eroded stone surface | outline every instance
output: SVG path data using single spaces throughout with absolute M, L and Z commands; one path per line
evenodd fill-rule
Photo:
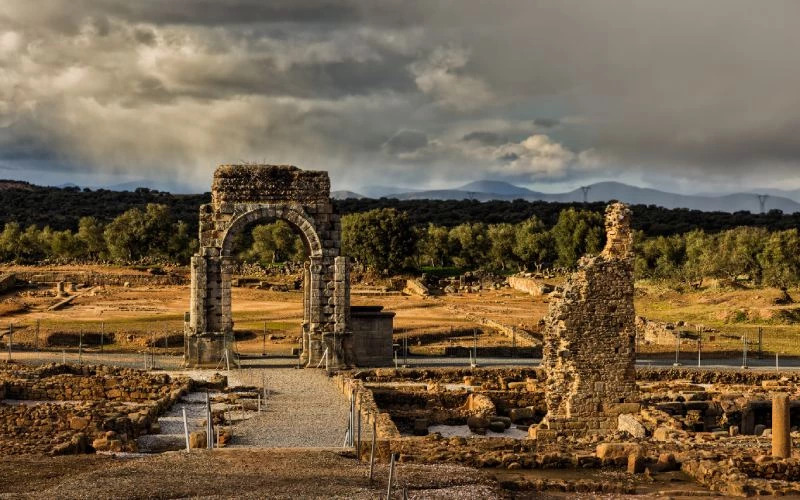
M 581 258 L 577 271 L 568 278 L 561 298 L 551 303 L 545 322 L 543 356 L 543 366 L 547 374 L 546 395 L 548 413 L 545 420 L 532 435 L 538 438 L 551 438 L 560 434 L 577 436 L 589 434 L 607 434 L 617 429 L 617 414 L 631 412 L 630 404 L 638 401 L 634 367 L 635 359 L 635 328 L 633 264 L 634 260 L 630 210 L 624 204 L 616 203 L 607 207 L 606 216 L 607 244 L 599 256 Z

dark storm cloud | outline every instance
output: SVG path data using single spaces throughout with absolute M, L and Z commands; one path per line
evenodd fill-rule
M 502 144 L 508 141 L 508 139 L 498 133 L 485 131 L 475 131 L 467 134 L 462 137 L 462 141 L 474 141 L 488 145 L 497 145 Z
M 100 172 L 136 172 L 137 176 L 185 177 L 203 188 L 215 163 L 242 159 L 271 161 L 327 169 L 341 188 L 382 181 L 388 176 L 407 184 L 498 177 L 534 182 L 579 182 L 583 177 L 626 179 L 659 175 L 697 185 L 707 182 L 793 184 L 800 156 L 797 136 L 800 129 L 800 72 L 793 49 L 800 45 L 800 32 L 792 24 L 800 15 L 800 4 L 790 1 L 711 0 L 706 2 L 605 1 L 512 1 L 496 3 L 473 0 L 410 1 L 236 0 L 40 0 L 36 2 L 4 2 L 0 7 L 0 153 L 6 163 L 38 160 L 54 169 L 78 168 Z
M 534 125 L 544 128 L 552 128 L 557 126 L 561 122 L 557 119 L 549 118 L 537 118 L 533 120 Z
M 414 130 L 400 130 L 386 141 L 383 146 L 386 151 L 392 155 L 415 152 L 428 145 L 429 140 L 426 134 L 422 132 Z

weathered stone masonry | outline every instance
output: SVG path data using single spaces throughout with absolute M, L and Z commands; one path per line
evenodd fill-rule
M 547 439 L 560 435 L 606 434 L 616 429 L 618 414 L 639 412 L 638 397 L 635 381 L 635 328 L 633 262 L 633 245 L 631 227 L 631 212 L 624 204 L 617 203 L 607 206 L 606 215 L 607 244 L 599 256 L 582 258 L 575 273 L 568 278 L 561 298 L 551 303 L 546 320 L 543 351 L 543 366 L 547 372 L 546 398 L 548 413 L 542 423 L 531 431 L 532 438 Z
M 326 172 L 301 170 L 292 166 L 252 165 L 222 165 L 215 171 L 212 187 L 212 202 L 200 207 L 200 250 L 191 260 L 191 301 L 189 319 L 186 328 L 186 361 L 189 366 L 217 364 L 232 343 L 233 325 L 231 310 L 231 252 L 235 236 L 250 224 L 259 220 L 282 219 L 294 227 L 300 234 L 309 256 L 304 275 L 304 305 L 302 330 L 303 346 L 302 360 L 310 366 L 316 366 L 327 348 L 332 366 L 342 366 L 350 363 L 343 349 L 343 339 L 350 334 L 348 328 L 350 313 L 348 259 L 340 256 L 340 225 L 338 215 L 334 213 L 330 198 L 330 181 Z

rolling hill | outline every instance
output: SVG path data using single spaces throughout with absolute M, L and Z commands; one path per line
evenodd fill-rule
M 719 211 L 732 213 L 742 211 L 757 213 L 761 210 L 756 193 L 734 193 L 717 196 L 705 195 L 685 195 L 629 185 L 617 182 L 601 182 L 590 185 L 587 200 L 591 202 L 618 200 L 631 204 L 652 205 L 670 209 L 681 208 L 711 212 Z M 386 196 L 400 200 L 420 200 L 424 199 L 443 200 L 474 199 L 480 201 L 522 199 L 528 201 L 577 202 L 583 201 L 583 191 L 579 189 L 562 193 L 542 193 L 501 181 L 484 180 L 474 182 L 451 189 L 426 190 L 398 193 Z M 800 212 L 800 203 L 788 197 L 771 194 L 766 202 L 765 211 L 777 209 L 785 213 Z

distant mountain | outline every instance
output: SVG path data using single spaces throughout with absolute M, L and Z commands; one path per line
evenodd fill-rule
M 757 196 L 752 193 L 736 193 L 718 196 L 700 195 L 684 195 L 666 192 L 654 189 L 637 187 L 617 182 L 602 182 L 589 185 L 587 202 L 617 200 L 632 204 L 653 205 L 671 209 L 680 208 L 707 211 L 736 212 L 740 211 L 759 212 L 760 208 Z M 526 201 L 583 202 L 583 191 L 579 189 L 563 193 L 541 193 L 504 182 L 494 181 L 477 181 L 454 189 L 440 189 L 399 193 L 391 196 L 401 200 L 424 199 L 454 200 L 473 199 L 480 201 L 525 199 Z M 787 197 L 770 195 L 766 202 L 765 211 L 777 209 L 787 213 L 800 212 L 800 203 Z
M 31 190 L 37 186 L 35 186 L 25 181 L 9 180 L 0 180 L 0 191 L 5 190 Z
M 771 188 L 766 188 L 762 189 L 754 189 L 749 191 L 749 193 L 756 194 L 765 194 L 771 197 L 787 198 L 796 201 L 800 202 L 800 189 L 790 190 L 786 190 Z
M 331 198 L 339 200 L 350 199 L 362 199 L 366 197 L 358 193 L 352 191 L 344 190 L 330 191 Z
M 508 196 L 522 196 L 535 195 L 536 193 L 526 188 L 520 187 L 507 182 L 486 180 L 472 182 L 460 187 L 456 188 L 456 190 L 466 192 L 490 193 Z
M 392 197 L 395 195 L 402 193 L 411 193 L 421 191 L 423 191 L 405 187 L 374 185 L 370 185 L 368 186 L 364 186 L 358 189 L 358 192 L 364 193 L 365 197 L 371 198 Z
M 184 185 L 177 182 L 165 181 L 155 181 L 147 179 L 141 179 L 110 185 L 97 187 L 115 191 L 134 191 L 138 188 L 144 188 L 156 191 L 169 192 L 175 194 L 182 194 L 193 193 L 194 190 Z

